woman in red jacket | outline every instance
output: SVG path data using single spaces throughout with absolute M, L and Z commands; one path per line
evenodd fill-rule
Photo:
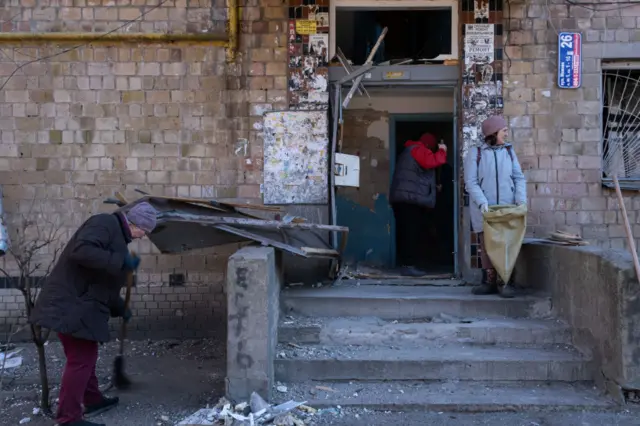
M 427 274 L 416 267 L 426 254 L 420 252 L 420 248 L 424 243 L 424 232 L 431 210 L 435 207 L 437 190 L 435 169 L 446 163 L 447 151 L 446 145 L 437 143 L 436 138 L 428 133 L 424 133 L 418 141 L 407 141 L 404 149 L 397 161 L 390 192 L 390 201 L 393 207 L 396 224 L 397 235 L 396 244 L 398 251 L 398 261 L 403 267 L 403 274 L 411 276 L 422 276 Z

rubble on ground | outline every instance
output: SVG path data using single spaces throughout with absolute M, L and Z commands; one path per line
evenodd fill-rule
M 181 421 L 177 426 L 204 426 L 213 425 L 236 426 L 249 426 L 270 424 L 276 426 L 304 426 L 310 424 L 306 421 L 318 412 L 314 408 L 306 406 L 304 402 L 290 401 L 277 405 L 268 404 L 258 393 L 253 392 L 249 402 L 244 402 L 234 405 L 223 396 L 215 407 L 202 409 Z

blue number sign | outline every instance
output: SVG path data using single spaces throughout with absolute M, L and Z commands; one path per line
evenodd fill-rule
M 565 89 L 578 89 L 581 85 L 582 70 L 581 43 L 581 33 L 561 32 L 558 39 L 558 87 Z

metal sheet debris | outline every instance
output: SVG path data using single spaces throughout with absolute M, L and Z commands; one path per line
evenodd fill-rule
M 239 242 L 254 241 L 307 258 L 340 258 L 339 252 L 333 249 L 322 233 L 333 232 L 348 233 L 348 228 L 337 226 L 310 223 L 299 217 L 285 217 L 286 221 L 281 219 L 279 213 L 264 206 L 248 206 L 235 203 L 224 203 L 214 200 L 146 196 L 123 206 L 121 202 L 119 210 L 125 212 L 140 202 L 149 202 L 158 212 L 157 227 L 148 237 L 161 252 L 169 254 Z M 250 207 L 260 211 L 261 216 L 244 213 L 233 205 L 238 205 L 244 208 Z

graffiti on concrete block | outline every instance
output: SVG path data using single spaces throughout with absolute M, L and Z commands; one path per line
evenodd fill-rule
M 233 301 L 232 309 L 234 313 L 229 316 L 229 324 L 236 323 L 233 327 L 234 337 L 237 339 L 235 355 L 236 361 L 242 368 L 249 368 L 253 365 L 254 361 L 252 357 L 247 351 L 245 347 L 246 336 L 242 336 L 247 330 L 246 323 L 249 319 L 249 303 L 245 300 L 245 296 L 244 292 L 248 290 L 248 270 L 244 267 L 239 267 L 236 271 L 236 276 Z

